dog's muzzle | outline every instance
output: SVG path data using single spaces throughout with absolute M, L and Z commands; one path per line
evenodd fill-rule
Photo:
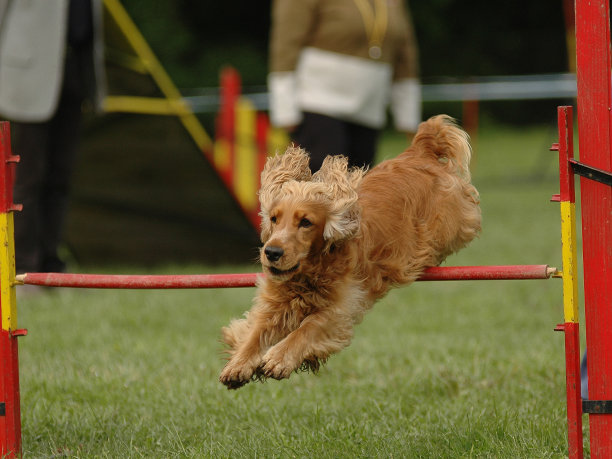
M 275 246 L 268 246 L 264 248 L 264 254 L 267 260 L 271 263 L 276 263 L 282 258 L 285 253 L 281 247 Z M 289 269 L 283 270 L 273 266 L 266 266 L 267 270 L 272 274 L 276 276 L 283 276 L 292 274 L 296 272 L 299 267 L 299 263 Z

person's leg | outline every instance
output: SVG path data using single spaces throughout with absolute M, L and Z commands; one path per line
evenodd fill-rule
M 313 174 L 320 168 L 325 157 L 329 155 L 348 155 L 347 131 L 345 122 L 323 115 L 305 112 L 302 122 L 291 136 L 294 143 L 307 151 L 310 155 L 310 167 Z
M 81 100 L 63 100 L 51 125 L 50 140 L 50 153 L 47 158 L 46 168 L 47 172 L 43 184 L 43 197 L 41 202 L 43 223 L 45 230 L 42 235 L 42 265 L 41 269 L 46 272 L 62 272 L 65 268 L 64 262 L 58 257 L 58 248 L 63 239 L 63 232 L 69 201 L 69 196 L 72 173 L 79 141 L 79 135 L 81 124 Z
M 348 137 L 348 149 L 349 165 L 359 167 L 365 166 L 370 167 L 373 165 L 378 144 L 379 130 L 352 123 L 347 123 Z
M 11 129 L 13 153 L 20 156 L 20 161 L 17 165 L 14 189 L 14 202 L 23 205 L 23 210 L 15 213 L 14 219 L 16 258 L 16 269 L 18 273 L 40 271 L 42 257 L 40 239 L 43 231 L 41 198 L 43 193 L 42 188 L 45 172 L 46 155 L 48 134 L 49 127 L 47 123 L 27 123 L 11 122 Z
M 43 198 L 41 202 L 44 230 L 41 240 L 42 252 L 41 269 L 46 272 L 62 272 L 65 267 L 64 262 L 58 257 L 58 248 L 63 238 L 63 229 L 68 208 L 70 185 L 75 158 L 80 137 L 82 103 L 83 99 L 83 88 L 79 63 L 75 56 L 69 56 L 66 61 L 63 88 L 57 111 L 50 123 L 49 140 L 49 153 L 46 159 L 46 172 L 42 186 Z

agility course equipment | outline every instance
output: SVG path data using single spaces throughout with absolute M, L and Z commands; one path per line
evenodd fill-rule
M 267 115 L 258 111 L 250 100 L 241 94 L 241 85 L 239 73 L 231 68 L 223 69 L 220 76 L 221 106 L 216 122 L 214 141 L 209 135 L 187 101 L 176 86 L 119 0 L 104 0 L 104 6 L 109 18 L 123 35 L 130 49 L 130 54 L 118 51 L 110 53 L 120 65 L 138 73 L 150 75 L 164 97 L 142 97 L 126 95 L 110 95 L 105 98 L 103 106 L 105 113 L 117 112 L 152 115 L 170 115 L 178 118 L 201 153 L 211 165 L 252 226 L 257 230 L 259 226 L 258 202 L 256 196 L 259 185 L 259 178 L 268 152 L 282 151 L 288 143 L 288 136 L 284 131 L 271 127 Z
M 0 385 L 4 399 L 4 416 L 0 416 L 0 451 L 7 456 L 17 456 L 21 450 L 21 434 L 17 338 L 26 334 L 25 330 L 17 328 L 16 285 L 21 284 L 90 288 L 203 288 L 246 287 L 255 285 L 259 273 L 238 274 L 171 276 L 96 275 L 86 274 L 28 273 L 16 277 L 14 266 L 13 212 L 20 208 L 12 202 L 12 181 L 17 157 L 11 154 L 10 145 L 9 125 L 5 122 L 0 125 L 1 138 L 0 175 L 2 215 L 0 222 L 3 226 L 0 232 L 3 236 L 0 276 L 0 306 L 2 314 L 2 331 L 0 335 L 1 363 Z M 545 265 L 446 267 L 430 268 L 419 280 L 425 281 L 454 280 L 477 280 L 546 279 L 550 277 L 563 277 L 565 290 L 576 293 L 575 260 L 575 234 L 572 230 L 573 218 L 566 218 L 563 228 L 564 242 L 563 258 L 564 268 L 563 274 Z M 569 342 L 566 349 L 568 366 L 576 370 L 579 358 L 577 334 L 577 304 L 574 294 L 566 297 L 566 322 L 563 327 Z M 568 372 L 568 399 L 575 402 L 572 409 L 568 408 L 568 420 L 575 422 L 570 425 L 570 445 L 575 445 L 581 431 L 579 421 L 580 407 L 579 403 L 580 383 L 578 371 Z M 562 140 L 557 148 L 565 154 L 567 142 Z M 573 206 L 562 206 L 562 211 L 573 215 Z M 567 188 L 563 188 L 559 200 L 565 199 Z M 581 457 L 572 453 L 571 457 Z
M 573 159 L 573 111 L 571 107 L 560 107 L 558 111 L 559 141 L 552 149 L 559 151 L 560 193 L 552 198 L 561 204 L 563 272 L 564 312 L 565 323 L 556 328 L 565 333 L 568 432 L 569 458 L 583 458 L 582 413 L 589 413 L 591 458 L 612 458 L 612 307 L 612 199 L 612 116 L 610 112 L 612 101 L 609 0 L 593 1 L 577 0 L 575 5 L 578 126 L 581 162 Z M 584 277 L 588 388 L 589 400 L 581 400 L 580 381 L 580 358 L 576 255 L 574 175 L 580 175 Z
M 143 36 L 119 0 L 104 0 L 104 7 L 110 18 L 122 32 L 135 56 L 124 56 L 120 59 L 123 66 L 127 66 L 139 73 L 150 75 L 164 96 L 159 98 L 110 95 L 105 98 L 103 107 L 106 112 L 122 112 L 163 115 L 174 115 L 178 117 L 202 153 L 209 159 L 212 153 L 213 142 L 189 106 L 183 99 L 180 92 L 151 49 Z
M 564 315 L 564 323 L 557 326 L 556 331 L 563 331 L 565 335 L 566 386 L 568 430 L 568 442 L 569 458 L 583 457 L 581 390 L 580 367 L 580 347 L 577 280 L 577 244 L 575 224 L 575 202 L 574 179 L 569 160 L 573 157 L 573 136 L 572 107 L 559 107 L 558 115 L 559 143 L 552 146 L 550 150 L 559 152 L 559 162 L 560 194 L 552 196 L 552 201 L 560 202 L 563 270 L 561 274 L 563 281 Z
M 9 124 L 3 121 L 0 125 L 2 149 L 1 153 L 0 184 L 2 188 L 2 230 L 3 238 L 1 262 L 0 306 L 2 314 L 2 332 L 0 339 L 2 364 L 1 386 L 4 399 L 4 416 L 0 416 L 0 451 L 9 456 L 18 455 L 21 450 L 21 434 L 17 338 L 26 334 L 25 330 L 17 328 L 17 309 L 15 293 L 16 286 L 20 284 L 44 285 L 54 287 L 105 288 L 206 288 L 249 287 L 256 285 L 258 273 L 172 276 L 73 274 L 45 273 L 28 273 L 16 276 L 14 267 L 13 212 L 20 208 L 12 202 L 12 181 L 17 157 L 11 154 L 10 145 Z M 576 250 L 564 251 L 564 274 L 546 265 L 476 266 L 430 268 L 419 280 L 424 281 L 459 280 L 487 280 L 546 279 L 552 277 L 562 277 L 572 292 L 576 290 L 575 276 L 569 276 L 573 271 L 566 268 L 576 265 L 573 256 Z M 579 373 L 572 374 L 574 391 L 568 391 L 568 398 L 579 396 L 580 388 Z M 576 345 L 566 348 L 574 351 L 571 362 L 578 362 L 579 354 Z M 577 341 L 577 333 L 571 334 L 568 326 L 565 335 Z M 573 413 L 581 411 L 576 403 Z M 565 151 L 563 141 L 558 149 Z M 566 219 L 571 228 L 573 219 Z M 563 233 L 572 234 L 570 230 L 564 229 Z M 573 323 L 574 315 L 566 323 Z M 568 410 L 568 419 L 572 416 Z
M 228 189 L 232 190 L 244 213 L 254 228 L 258 229 L 260 225 L 259 204 L 256 193 L 260 185 L 260 176 L 269 152 L 283 151 L 289 142 L 288 136 L 283 130 L 271 127 L 268 117 L 265 113 L 257 111 L 252 101 L 241 95 L 241 79 L 237 71 L 229 66 L 221 70 L 221 103 L 216 122 L 213 162 L 216 170 Z
M 114 275 L 92 274 L 38 273 L 27 273 L 15 276 L 15 284 L 19 285 L 23 284 L 53 287 L 132 289 L 158 289 L 221 288 L 254 287 L 261 273 L 228 274 L 174 275 Z M 546 279 L 558 273 L 556 269 L 547 265 L 511 265 L 509 266 L 481 266 L 437 267 L 429 268 L 417 281 L 493 280 L 513 280 Z
M 0 318 L 1 322 L 0 341 L 0 401 L 0 456 L 13 456 L 21 453 L 21 432 L 18 355 L 17 337 L 26 334 L 17 328 L 17 309 L 14 285 L 11 287 L 15 274 L 14 241 L 13 226 L 13 211 L 21 209 L 13 203 L 13 186 L 15 167 L 20 158 L 11 154 L 10 130 L 8 122 L 0 122 L 0 129 L 0 191 Z
M 0 206 L 3 241 L 0 257 L 0 307 L 2 315 L 2 332 L 0 336 L 0 388 L 4 401 L 0 407 L 4 407 L 4 417 L 0 408 L 0 453 L 10 457 L 19 455 L 21 451 L 21 430 L 17 338 L 26 334 L 25 330 L 17 328 L 16 286 L 20 284 L 42 285 L 52 287 L 107 288 L 209 288 L 250 287 L 256 284 L 259 273 L 233 274 L 165 276 L 35 273 L 15 274 L 15 259 L 13 233 L 13 212 L 20 208 L 12 202 L 12 188 L 15 165 L 19 158 L 11 154 L 9 126 L 8 122 L 0 122 L 0 144 L 2 148 L 0 152 Z M 545 279 L 558 275 L 557 270 L 546 265 L 512 265 L 508 266 L 485 266 L 437 267 L 428 269 L 419 280 L 424 281 L 459 280 L 490 280 Z
M 589 413 L 591 458 L 612 457 L 612 245 L 612 183 L 609 178 L 612 167 L 612 83 L 610 39 L 610 0 L 585 1 L 577 0 L 575 5 L 577 74 L 577 108 L 581 167 L 572 166 L 573 172 L 581 175 L 580 183 L 583 245 L 584 287 L 589 400 L 583 404 L 583 411 Z M 574 457 L 581 455 L 580 449 Z M 603 181 L 594 180 L 599 176 Z
M 589 413 L 591 456 L 595 458 L 612 458 L 612 287 L 612 174 L 612 113 L 612 85 L 610 65 L 610 25 L 609 0 L 576 0 L 576 15 L 579 143 L 581 153 L 580 161 L 573 160 L 573 112 L 571 107 L 560 107 L 558 112 L 559 142 L 551 148 L 559 152 L 560 172 L 560 193 L 552 198 L 560 203 L 563 270 L 559 272 L 545 265 L 435 268 L 430 269 L 421 280 L 522 279 L 562 278 L 564 303 L 564 322 L 555 329 L 565 332 L 565 343 L 569 458 L 583 458 L 582 413 Z M 208 287 L 249 286 L 255 284 L 257 274 L 231 275 L 222 278 L 175 276 L 124 276 L 60 275 L 51 273 L 16 275 L 14 261 L 13 212 L 19 210 L 19 206 L 13 203 L 12 187 L 15 165 L 19 158 L 10 151 L 9 123 L 0 123 L 0 270 L 0 397 L 0 454 L 9 457 L 21 455 L 21 430 L 17 338 L 26 334 L 25 330 L 18 328 L 15 290 L 18 283 L 95 288 L 118 288 L 122 282 L 128 285 L 121 288 L 161 288 L 165 284 L 173 284 L 172 288 L 201 288 L 208 282 Z M 582 175 L 580 184 L 583 239 L 584 279 L 589 385 L 589 400 L 581 401 L 579 363 L 580 359 L 577 272 L 577 245 L 575 223 L 575 201 L 574 174 Z

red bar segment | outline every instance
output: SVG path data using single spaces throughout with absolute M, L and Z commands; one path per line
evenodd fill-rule
M 24 275 L 17 276 L 17 282 L 21 281 L 26 284 L 37 285 L 52 287 L 129 289 L 179 289 L 202 288 L 221 288 L 254 287 L 258 273 L 232 274 L 185 275 L 116 275 L 92 274 L 44 273 L 28 273 Z
M 468 266 L 446 267 L 435 267 L 429 268 L 419 280 L 424 281 L 472 280 L 512 280 L 535 279 L 547 279 L 556 271 L 555 268 L 551 268 L 547 265 L 499 265 L 497 266 Z
M 17 281 L 26 284 L 54 287 L 140 289 L 173 289 L 254 287 L 259 273 L 219 274 L 185 275 L 115 275 L 91 274 L 37 273 L 27 273 L 16 277 Z M 477 280 L 502 280 L 545 279 L 550 277 L 556 270 L 546 265 L 509 265 L 505 266 L 475 266 L 441 267 L 429 268 L 419 280 L 424 281 Z

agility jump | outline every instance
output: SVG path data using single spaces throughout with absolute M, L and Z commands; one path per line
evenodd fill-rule
M 2 393 L 4 402 L 0 403 L 0 451 L 6 455 L 18 455 L 21 450 L 21 430 L 17 338 L 26 335 L 26 331 L 17 327 L 17 309 L 15 287 L 21 284 L 41 285 L 51 287 L 149 289 L 188 288 L 230 288 L 255 286 L 260 273 L 192 275 L 122 275 L 35 273 L 15 274 L 15 263 L 13 232 L 13 212 L 19 210 L 20 206 L 13 203 L 12 188 L 15 167 L 19 158 L 11 153 L 9 124 L 3 121 L 0 125 L 0 178 L 0 232 L 2 239 L 0 259 L 0 306 L 2 318 L 2 328 L 0 336 L 0 373 Z M 566 127 L 571 126 L 571 107 L 562 107 L 559 111 L 560 142 L 552 148 L 558 150 L 561 164 L 561 193 L 552 199 L 562 202 L 563 273 L 547 265 L 518 265 L 439 267 L 429 268 L 418 281 L 478 280 L 505 280 L 563 278 L 565 323 L 557 328 L 566 332 L 566 343 L 568 418 L 570 457 L 582 457 L 582 440 L 580 390 L 576 265 L 575 212 L 573 199 L 573 174 L 569 173 L 572 166 L 572 131 Z
M 2 332 L 0 336 L 0 364 L 4 403 L 0 407 L 0 449 L 3 454 L 12 455 L 19 454 L 21 450 L 21 431 L 17 339 L 28 332 L 17 327 L 17 309 L 15 287 L 21 284 L 39 285 L 53 287 L 88 288 L 159 289 L 178 288 L 223 288 L 252 287 L 256 285 L 259 273 L 180 275 L 114 275 L 92 274 L 30 273 L 15 275 L 13 228 L 13 213 L 21 207 L 12 202 L 12 187 L 15 166 L 19 158 L 11 153 L 9 124 L 3 121 L 0 125 L 0 159 L 2 163 L 0 170 L 0 233 L 4 242 L 0 245 L 2 268 L 0 272 L 0 305 L 2 316 Z M 563 273 L 547 265 L 504 265 L 496 266 L 431 267 L 418 280 L 423 281 L 478 280 L 504 280 L 547 279 L 551 277 L 562 277 L 570 292 L 577 291 L 572 268 Z M 572 217 L 564 220 L 564 246 L 574 247 L 574 251 L 564 250 L 563 267 L 575 266 L 575 234 Z M 577 321 L 577 314 L 570 314 L 565 323 L 566 336 L 570 337 L 572 342 L 577 341 Z M 568 391 L 568 400 L 575 400 L 580 394 L 579 372 L 570 377 L 568 372 L 568 381 L 573 381 L 574 391 Z M 568 409 L 568 419 L 571 425 L 579 425 L 580 417 L 574 415 L 582 411 Z M 571 355 L 572 368 L 577 367 L 579 360 L 579 349 L 570 345 Z M 577 307 L 574 296 L 566 297 L 566 311 L 575 311 Z M 556 147 L 565 154 L 567 142 L 560 142 L 561 147 Z M 562 186 L 561 201 L 566 196 Z M 572 205 L 569 211 L 573 217 Z
M 612 457 L 612 340 L 610 333 L 612 326 L 612 255 L 610 251 L 612 203 L 612 116 L 610 112 L 612 97 L 609 0 L 588 1 L 576 0 L 578 104 L 581 162 L 573 160 L 573 113 L 571 107 L 560 107 L 558 113 L 559 141 L 552 149 L 559 152 L 560 172 L 560 193 L 552 198 L 561 203 L 562 272 L 544 265 L 458 267 L 430 268 L 420 280 L 439 280 L 544 279 L 556 276 L 563 279 L 564 321 L 556 329 L 565 333 L 568 432 L 569 458 L 583 458 L 582 413 L 589 413 L 591 454 L 595 458 Z M 0 456 L 12 457 L 21 455 L 21 429 L 17 338 L 27 333 L 18 327 L 17 318 L 16 286 L 22 284 L 90 288 L 202 288 L 250 287 L 256 284 L 258 274 L 199 275 L 185 276 L 139 276 L 32 273 L 16 276 L 15 269 L 13 227 L 13 212 L 19 210 L 19 206 L 13 203 L 12 189 L 15 166 L 19 159 L 11 153 L 9 124 L 0 123 L 0 313 L 1 317 L 0 348 Z M 582 401 L 580 395 L 580 360 L 577 285 L 577 254 L 574 179 L 575 173 L 581 175 L 585 299 L 590 400 Z
M 259 273 L 207 274 L 185 275 L 125 275 L 38 273 L 15 274 L 15 258 L 13 232 L 13 212 L 19 210 L 20 206 L 13 203 L 12 191 L 15 167 L 20 158 L 12 154 L 10 147 L 10 127 L 8 122 L 0 122 L 0 233 L 2 237 L 0 260 L 0 306 L 2 317 L 2 330 L 0 336 L 0 386 L 4 402 L 0 404 L 0 452 L 5 455 L 19 455 L 21 448 L 21 432 L 17 338 L 26 335 L 27 331 L 17 327 L 16 286 L 26 284 L 53 287 L 82 288 L 147 289 L 224 288 L 251 287 L 256 285 Z M 556 268 L 542 264 L 538 265 L 466 266 L 448 267 L 433 267 L 428 269 L 417 281 L 486 280 L 510 280 L 545 279 L 562 276 Z

